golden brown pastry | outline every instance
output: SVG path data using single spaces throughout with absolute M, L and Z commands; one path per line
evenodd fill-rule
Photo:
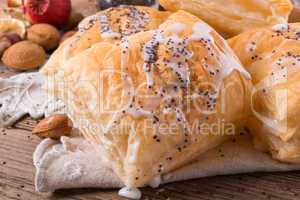
M 184 11 L 179 11 L 172 15 L 157 29 L 142 32 L 128 36 L 124 35 L 122 40 L 118 42 L 99 42 L 63 61 L 56 76 L 48 74 L 49 82 L 56 82 L 53 88 L 48 89 L 57 91 L 56 96 L 62 99 L 67 106 L 68 115 L 86 138 L 94 144 L 100 150 L 121 180 L 130 188 L 143 186 L 149 184 L 154 186 L 160 183 L 160 176 L 192 161 L 200 154 L 219 145 L 231 137 L 243 124 L 247 117 L 251 84 L 249 75 L 241 65 L 237 58 L 222 37 L 210 27 L 196 17 Z M 110 28 L 108 26 L 102 34 L 106 35 Z M 79 38 L 83 41 L 87 41 L 86 35 Z M 47 66 L 42 72 L 48 71 L 51 66 Z M 106 25 L 104 20 L 101 24 Z
M 49 61 L 46 68 L 48 73 L 55 73 L 62 63 L 62 61 L 75 55 L 97 43 L 102 41 L 111 42 L 116 42 L 120 41 L 121 37 L 130 35 L 139 32 L 154 29 L 158 27 L 169 15 L 169 12 L 164 12 L 148 7 L 136 6 L 138 7 L 128 6 L 112 8 L 100 12 L 95 15 L 85 18 L 79 25 L 79 30 L 77 34 L 62 44 L 57 51 L 54 52 Z M 105 34 L 100 35 L 100 32 L 105 32 Z M 105 23 L 100 24 L 100 20 Z M 105 29 L 109 28 L 109 30 Z
M 299 69 L 300 65 L 300 24 L 279 24 L 272 27 L 252 30 L 244 33 L 230 40 L 229 43 L 252 76 L 254 84 L 256 88 L 252 93 L 252 107 L 253 115 L 250 120 L 249 127 L 255 138 L 256 145 L 261 149 L 270 151 L 276 159 L 283 161 L 295 163 L 300 163 L 300 128 L 299 130 L 300 108 L 299 106 L 300 100 L 299 90 L 300 86 L 300 73 Z
M 261 1 L 253 0 L 209 0 L 211 1 L 203 0 L 160 0 L 160 4 L 167 10 L 172 11 L 181 10 L 181 9 L 192 13 L 196 15 L 209 24 L 221 33 L 223 33 L 228 37 L 236 35 L 246 30 L 254 28 L 262 27 L 275 24 L 287 22 L 289 14 L 292 10 L 292 3 L 288 0 L 259 0 Z

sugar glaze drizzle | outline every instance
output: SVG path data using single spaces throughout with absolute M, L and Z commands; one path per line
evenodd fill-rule
M 150 18 L 147 12 L 140 11 L 140 10 L 133 6 L 124 6 L 119 7 L 107 9 L 99 14 L 92 15 L 79 24 L 78 28 L 78 32 L 76 36 L 67 44 L 63 51 L 63 60 L 62 64 L 66 62 L 70 57 L 70 52 L 72 47 L 79 41 L 83 34 L 90 30 L 98 21 L 100 24 L 100 34 L 103 39 L 120 39 L 125 38 L 133 34 L 143 31 L 147 30 L 146 25 L 150 22 Z M 120 19 L 116 20 L 116 24 L 118 24 L 118 32 L 112 30 L 110 25 L 110 21 L 111 13 L 119 9 L 127 10 L 121 15 L 128 18 L 125 23 L 125 28 L 122 27 Z
M 162 62 L 169 68 L 171 69 L 178 79 L 178 85 L 182 88 L 187 88 L 190 83 L 190 69 L 188 61 L 193 56 L 193 52 L 188 49 L 188 45 L 192 42 L 199 41 L 205 44 L 212 54 L 212 56 L 216 56 L 217 63 L 220 67 L 218 72 L 212 72 L 212 66 L 209 72 L 212 76 L 216 75 L 214 79 L 218 89 L 221 85 L 224 78 L 230 74 L 233 70 L 237 70 L 247 78 L 250 79 L 250 76 L 233 55 L 228 45 L 224 42 L 223 47 L 215 43 L 212 34 L 212 30 L 209 26 L 202 23 L 195 23 L 193 27 L 193 32 L 190 37 L 186 37 L 180 38 L 178 35 L 186 29 L 186 24 L 176 23 L 166 31 L 159 29 L 155 31 L 152 38 L 147 42 L 145 44 L 142 49 L 142 55 L 144 60 L 143 69 L 146 76 L 148 89 L 152 89 L 155 84 L 154 77 L 154 72 L 158 58 L 157 56 L 157 52 L 160 45 L 164 45 L 166 47 L 171 58 L 164 58 Z M 121 111 L 121 109 L 115 116 L 108 127 L 112 128 L 114 126 L 113 122 L 120 119 L 124 114 L 128 114 L 134 117 L 145 117 L 153 119 L 154 124 L 159 122 L 159 118 L 155 116 L 154 111 L 148 111 L 137 105 L 135 101 L 133 100 L 130 105 Z M 189 126 L 185 114 L 180 106 L 175 104 L 173 105 L 170 104 L 168 108 L 164 109 L 166 113 L 175 112 L 177 121 L 182 124 L 187 132 L 189 132 L 188 128 Z M 124 58 L 128 53 L 129 46 L 127 38 L 121 41 L 122 56 L 121 63 L 122 69 L 128 69 L 128 60 Z M 169 91 L 162 88 L 160 91 L 156 91 L 157 95 L 166 97 L 170 96 Z M 207 97 L 213 101 L 214 105 L 219 92 L 216 92 Z M 194 94 L 199 95 L 207 96 L 206 93 Z M 108 133 L 111 130 L 107 128 L 104 134 Z M 169 36 L 165 36 L 170 30 L 172 31 Z M 160 92 L 165 90 L 165 93 Z M 213 99 L 212 96 L 216 97 Z
M 187 88 L 190 83 L 190 69 L 188 61 L 193 56 L 193 52 L 188 49 L 188 45 L 192 42 L 199 41 L 205 44 L 212 54 L 212 56 L 216 56 L 217 64 L 220 66 L 219 71 L 212 72 L 212 66 L 208 73 L 209 73 L 213 76 L 215 75 L 214 79 L 217 86 L 216 92 L 208 95 L 204 91 L 193 95 L 205 96 L 212 101 L 212 104 L 215 105 L 219 90 L 223 80 L 227 76 L 234 70 L 237 70 L 247 78 L 250 79 L 250 75 L 241 65 L 234 56 L 228 45 L 224 42 L 221 47 L 215 43 L 212 33 L 213 30 L 207 25 L 202 23 L 195 23 L 193 27 L 193 32 L 190 37 L 179 38 L 179 34 L 183 32 L 186 28 L 186 24 L 174 23 L 167 31 L 159 29 L 155 31 L 152 38 L 147 42 L 145 44 L 142 49 L 142 55 L 144 60 L 143 69 L 146 76 L 148 89 L 152 89 L 155 84 L 154 77 L 154 71 L 158 60 L 157 53 L 159 46 L 164 45 L 167 49 L 171 59 L 164 58 L 162 62 L 176 74 L 178 78 L 178 87 Z M 129 106 L 119 112 L 111 122 L 109 127 L 113 127 L 113 121 L 118 120 L 125 114 L 128 114 L 134 117 L 145 117 L 153 119 L 154 124 L 159 122 L 159 118 L 155 116 L 154 111 L 148 111 L 137 105 L 134 99 Z M 185 114 L 180 106 L 175 104 L 173 105 L 170 104 L 168 108 L 164 109 L 166 113 L 174 112 L 179 123 L 183 124 L 187 132 L 189 126 Z M 121 44 L 122 54 L 126 55 L 128 52 L 129 46 L 127 38 Z M 168 91 L 162 88 L 160 91 L 156 91 L 157 95 L 166 97 L 171 96 Z M 124 58 L 125 59 L 121 59 L 121 63 L 122 69 L 127 69 L 128 60 Z M 164 36 L 169 32 L 170 36 Z M 105 133 L 110 132 L 107 128 Z M 165 90 L 165 93 L 160 92 Z

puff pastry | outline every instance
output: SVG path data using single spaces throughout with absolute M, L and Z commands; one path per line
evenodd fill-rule
M 275 24 L 287 22 L 288 17 L 292 10 L 292 3 L 288 0 L 259 0 L 261 1 L 253 0 L 160 0 L 160 4 L 167 10 L 174 11 L 182 9 L 192 13 L 196 15 L 206 22 L 208 23 L 218 31 L 225 34 L 228 37 L 236 35 L 244 31 L 252 28 L 256 28 Z
M 68 114 L 74 123 L 88 140 L 92 142 L 106 158 L 125 185 L 131 188 L 147 185 L 157 186 L 160 181 L 160 176 L 190 162 L 200 154 L 219 145 L 231 137 L 245 122 L 249 108 L 249 99 L 251 83 L 249 74 L 241 65 L 237 58 L 222 37 L 210 27 L 196 17 L 184 11 L 179 11 L 169 17 L 159 28 L 123 37 L 120 42 L 110 42 L 106 41 L 94 43 L 91 47 L 77 53 L 63 61 L 54 77 L 54 73 L 46 73 L 53 69 L 48 64 L 42 71 L 47 75 L 50 83 L 55 82 L 48 91 L 56 91 L 55 95 L 63 100 L 68 108 Z M 109 28 L 98 33 L 100 36 L 109 33 Z M 68 48 L 66 44 L 57 54 L 61 53 Z M 81 40 L 88 41 L 86 36 L 82 35 Z M 59 83 L 64 84 L 60 88 Z
M 97 43 L 102 41 L 111 42 L 118 42 L 121 38 L 120 36 L 128 35 L 139 32 L 154 29 L 158 27 L 169 15 L 169 12 L 163 12 L 152 8 L 140 6 L 123 6 L 105 10 L 93 15 L 86 18 L 80 23 L 78 28 L 79 30 L 77 34 L 73 37 L 62 44 L 52 55 L 45 67 L 43 73 L 56 73 L 60 66 L 66 60 Z M 104 35 L 98 33 L 102 30 L 108 28 L 109 26 L 110 30 Z M 102 26 L 104 27 L 100 27 L 100 19 L 108 24 L 103 23 Z
M 256 89 L 252 94 L 252 108 L 253 114 L 250 120 L 249 127 L 255 138 L 256 145 L 260 148 L 271 152 L 275 158 L 282 161 L 300 163 L 300 133 L 299 126 L 300 110 L 299 106 L 300 100 L 299 92 L 300 84 L 300 73 L 299 69 L 300 63 L 300 24 L 279 24 L 272 27 L 253 30 L 244 33 L 228 41 L 244 65 L 252 76 Z

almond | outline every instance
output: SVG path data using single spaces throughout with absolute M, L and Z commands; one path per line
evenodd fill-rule
M 38 123 L 34 129 L 33 128 L 32 133 L 42 138 L 47 138 L 58 139 L 62 136 L 66 136 L 69 135 L 72 129 L 71 124 L 70 126 L 69 120 L 67 116 L 62 114 L 56 114 L 44 119 Z
M 27 31 L 27 38 L 28 40 L 38 44 L 44 48 L 46 50 L 52 50 L 56 48 L 59 44 L 60 38 L 60 32 L 53 26 L 49 24 L 42 23 L 40 24 L 36 24 L 30 27 Z
M 46 56 L 44 49 L 38 45 L 32 42 L 28 41 L 22 41 L 13 45 L 6 50 L 3 55 L 2 60 L 5 65 L 11 68 L 18 70 L 30 70 L 36 68 L 40 66 L 45 62 Z

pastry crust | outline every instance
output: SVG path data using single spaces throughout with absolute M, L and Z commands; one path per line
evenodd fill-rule
M 255 138 L 256 146 L 264 150 L 270 151 L 276 159 L 283 161 L 295 163 L 300 163 L 300 135 L 299 124 L 300 110 L 299 105 L 300 101 L 299 90 L 300 85 L 299 81 L 300 77 L 300 73 L 299 69 L 300 63 L 300 50 L 299 33 L 300 24 L 280 24 L 272 27 L 250 30 L 228 41 L 244 65 L 251 74 L 256 88 L 252 93 L 252 106 L 253 114 L 248 125 Z
M 290 0 L 263 0 L 259 1 L 255 0 L 209 0 L 211 1 L 203 0 L 160 0 L 160 4 L 167 10 L 173 11 L 180 10 L 184 10 L 192 13 L 196 15 L 216 29 L 219 32 L 224 34 L 229 37 L 236 35 L 244 31 L 254 28 L 262 27 L 275 24 L 287 22 L 289 14 L 291 13 L 293 7 Z
M 89 48 L 96 43 L 104 41 L 109 42 L 119 42 L 121 38 L 118 36 L 123 35 L 128 35 L 139 32 L 155 29 L 171 14 L 168 12 L 163 12 L 152 8 L 140 6 L 124 6 L 122 7 L 111 8 L 100 12 L 92 16 L 87 17 L 80 23 L 78 29 L 80 30 L 74 36 L 67 40 L 54 52 L 43 70 L 43 73 L 48 74 L 52 73 L 55 74 L 60 67 L 64 61 L 81 52 Z M 100 22 L 99 17 L 104 16 L 109 24 L 108 24 L 114 34 L 108 35 L 105 37 L 101 36 L 100 31 L 102 30 L 100 26 Z M 134 26 L 135 23 L 140 24 L 139 28 Z
M 98 42 L 64 61 L 55 77 L 47 73 L 50 84 L 54 82 L 54 89 L 50 87 L 48 91 L 56 91 L 55 95 L 65 102 L 69 116 L 87 139 L 93 143 L 103 154 L 109 162 L 116 173 L 127 187 L 139 187 L 149 184 L 156 185 L 160 181 L 160 176 L 180 167 L 192 161 L 202 153 L 219 145 L 231 137 L 245 123 L 249 109 L 249 99 L 251 83 L 250 76 L 243 68 L 237 58 L 222 37 L 210 27 L 196 17 L 184 11 L 179 11 L 172 15 L 157 29 L 139 33 L 122 38 L 121 42 Z M 41 71 L 46 72 L 52 67 L 49 65 Z

